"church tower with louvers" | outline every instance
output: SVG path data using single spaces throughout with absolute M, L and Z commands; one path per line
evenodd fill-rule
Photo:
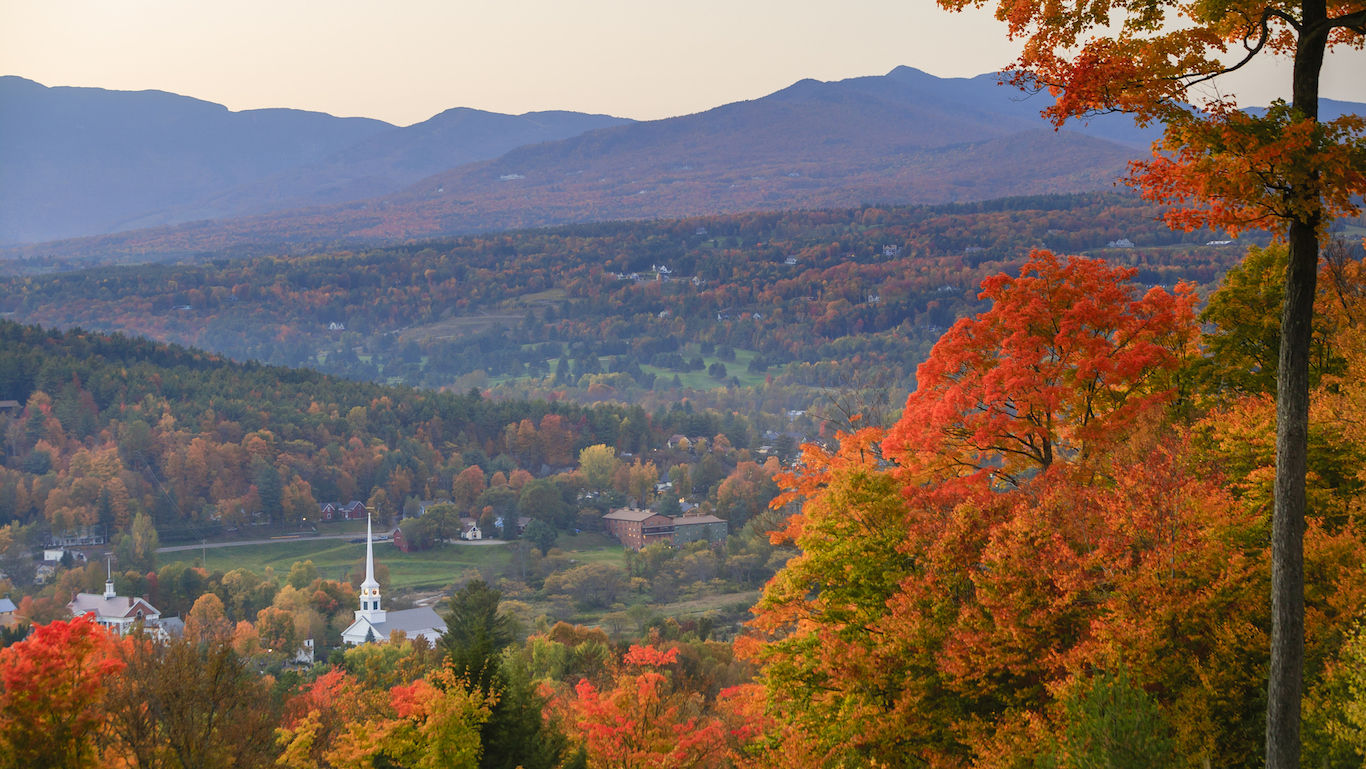
M 446 629 L 445 622 L 432 607 L 426 606 L 391 612 L 384 609 L 381 594 L 381 586 L 375 575 L 372 521 L 367 519 L 365 580 L 360 585 L 358 605 L 353 623 L 342 633 L 344 644 L 386 643 L 394 631 L 402 631 L 409 639 L 423 637 L 434 644 Z
M 360 588 L 360 607 L 355 613 L 355 617 L 358 622 L 363 619 L 372 625 L 384 624 L 386 620 L 386 613 L 381 607 L 380 585 L 375 577 L 374 570 L 372 521 L 367 517 L 366 558 L 366 574 L 365 579 Z

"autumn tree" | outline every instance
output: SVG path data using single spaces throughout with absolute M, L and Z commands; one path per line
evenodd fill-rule
M 584 448 L 579 455 L 579 471 L 583 476 L 589 488 L 599 492 L 608 488 L 621 465 L 614 448 L 601 444 Z
M 1206 225 L 1234 232 L 1249 228 L 1267 228 L 1286 239 L 1289 248 L 1277 365 L 1277 477 L 1272 539 L 1274 554 L 1272 669 L 1268 683 L 1267 764 L 1272 769 L 1298 767 L 1300 706 L 1304 658 L 1304 594 L 1303 543 L 1311 345 L 1320 242 L 1335 216 L 1359 214 L 1360 196 L 1366 189 L 1366 119 L 1353 115 L 1320 121 L 1320 74 L 1326 55 L 1335 48 L 1361 48 L 1366 38 L 1366 5 L 1360 0 L 1247 0 L 1213 5 L 1189 0 L 1168 0 L 1138 5 L 1107 1 L 1065 10 L 1043 0 L 1000 0 L 995 14 L 1025 46 L 1011 79 L 1023 87 L 1050 90 L 1057 99 L 1043 113 L 1060 126 L 1068 119 L 1109 111 L 1128 111 L 1143 125 L 1162 120 L 1166 128 L 1151 160 L 1132 163 L 1130 180 L 1154 201 L 1177 204 L 1165 216 L 1172 226 L 1190 229 Z M 1205 85 L 1262 55 L 1292 56 L 1291 102 L 1277 101 L 1261 115 L 1239 111 L 1232 99 Z M 938 0 L 941 6 L 955 11 L 980 4 L 971 0 Z M 1236 62 L 1225 61 L 1232 47 Z
M 105 629 L 84 618 L 35 626 L 27 639 L 0 650 L 0 761 L 11 767 L 76 768 L 94 764 L 97 729 L 103 718 L 103 701 L 109 677 L 121 670 L 122 664 L 111 652 L 111 639 Z
M 123 757 L 133 766 L 152 767 L 172 763 L 183 767 L 260 766 L 267 764 L 277 715 L 269 706 L 266 684 L 233 649 L 228 638 L 201 636 L 159 641 L 130 635 L 120 641 L 117 657 L 124 669 L 109 682 L 106 725 L 109 733 L 109 752 Z
M 990 310 L 976 317 L 961 319 L 936 343 L 928 360 L 917 369 L 918 389 L 908 397 L 903 418 L 892 428 L 886 448 L 905 463 L 923 462 L 961 472 L 989 471 L 1014 484 L 1025 474 L 1048 469 L 1055 461 L 1069 463 L 1084 459 L 1095 446 L 1115 439 L 1151 404 L 1168 402 L 1177 393 L 1171 374 L 1179 367 L 1194 337 L 1193 308 L 1196 297 L 1188 285 L 1178 286 L 1176 294 L 1154 287 L 1141 297 L 1128 281 L 1135 272 L 1081 257 L 1062 258 L 1037 250 L 1015 278 L 1003 274 L 984 280 L 981 297 L 993 302 Z
M 670 667 L 678 661 L 678 649 L 662 651 L 653 646 L 632 646 L 623 659 L 623 669 L 610 688 L 601 690 L 587 678 L 580 679 L 567 706 L 569 725 L 587 745 L 587 765 L 593 769 L 604 767 L 624 767 L 632 769 L 680 767 L 689 769 L 722 766 L 725 758 L 724 729 L 720 720 L 703 712 L 701 695 L 687 690 L 678 684 Z

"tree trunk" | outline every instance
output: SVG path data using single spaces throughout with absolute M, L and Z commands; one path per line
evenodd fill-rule
M 1272 532 L 1272 627 L 1266 732 L 1266 766 L 1270 769 L 1299 769 L 1301 702 L 1304 659 L 1304 592 L 1303 535 L 1305 526 L 1310 350 L 1318 261 L 1318 216 L 1315 204 L 1308 215 L 1293 219 L 1288 233 L 1289 253 L 1281 330 L 1277 390 L 1277 428 L 1275 496 Z M 1319 78 L 1325 51 L 1326 34 L 1318 34 L 1327 17 L 1325 0 L 1304 0 L 1302 7 L 1302 30 L 1296 55 L 1293 82 L 1294 105 L 1307 118 L 1318 119 Z M 1316 204 L 1320 195 L 1315 179 L 1309 182 L 1313 189 L 1295 189 L 1287 194 Z

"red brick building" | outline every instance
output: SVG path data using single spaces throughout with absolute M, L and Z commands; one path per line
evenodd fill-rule
M 647 509 L 622 508 L 606 514 L 602 517 L 607 533 L 619 539 L 625 547 L 638 551 L 647 545 L 658 542 L 672 545 L 674 533 L 674 519 Z

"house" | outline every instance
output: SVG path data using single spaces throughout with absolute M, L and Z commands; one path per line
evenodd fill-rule
M 13 415 L 18 413 L 22 407 L 20 403 L 16 400 L 0 400 L 0 412 L 4 412 Z
M 460 538 L 469 541 L 476 541 L 482 539 L 482 533 L 477 524 L 476 519 L 467 517 L 460 518 L 461 528 Z
M 1122 238 L 1107 243 L 1107 248 L 1133 248 L 1135 244 L 1126 238 Z
M 167 632 L 160 627 L 161 613 L 145 599 L 141 598 L 120 596 L 116 594 L 111 569 L 102 594 L 78 593 L 66 607 L 73 617 L 88 617 L 98 624 L 113 632 L 125 635 L 139 623 L 146 629 L 163 636 Z
M 345 331 L 346 328 L 344 323 L 335 322 L 331 322 L 328 326 L 328 331 Z
M 403 534 L 401 528 L 396 528 L 393 535 L 393 541 L 400 551 L 406 553 L 416 552 L 416 549 Z
M 615 510 L 601 517 L 608 534 L 617 538 L 625 547 L 637 551 L 650 544 L 658 542 L 673 544 L 674 520 L 652 510 L 630 507 Z
M 419 510 L 418 515 L 425 515 L 429 507 L 439 504 L 449 504 L 452 502 L 448 499 L 440 499 L 438 500 L 421 500 L 418 502 Z
M 883 255 L 886 257 L 895 257 L 900 254 L 901 248 L 899 245 L 888 245 L 883 247 Z
M 797 257 L 793 256 L 788 256 L 785 260 L 785 264 L 789 266 L 795 266 L 798 262 Z
M 422 637 L 435 644 L 446 629 L 445 622 L 436 611 L 429 606 L 393 612 L 383 610 L 380 586 L 374 575 L 373 545 L 370 522 L 367 517 L 366 560 L 366 576 L 361 585 L 360 608 L 356 610 L 354 622 L 342 633 L 343 641 L 349 645 L 387 642 L 393 631 L 402 631 L 409 638 Z
M 690 444 L 690 443 L 686 437 L 680 434 L 673 434 L 670 438 L 667 444 L 669 448 L 678 448 L 680 447 L 686 450 Z
M 17 606 L 8 595 L 0 599 L 0 626 L 9 626 L 13 624 L 15 620 L 14 614 L 17 610 Z
M 53 533 L 49 538 L 49 545 L 58 548 L 74 547 L 105 544 L 105 538 L 103 526 L 97 524 L 92 526 L 87 526 Z
M 323 521 L 361 519 L 367 517 L 367 511 L 363 502 L 353 500 L 345 505 L 339 505 L 335 503 L 323 503 L 319 505 L 321 517 Z
M 694 541 L 724 542 L 728 535 L 728 522 L 713 515 L 693 514 L 687 514 L 672 518 L 673 524 L 673 543 L 675 547 Z

